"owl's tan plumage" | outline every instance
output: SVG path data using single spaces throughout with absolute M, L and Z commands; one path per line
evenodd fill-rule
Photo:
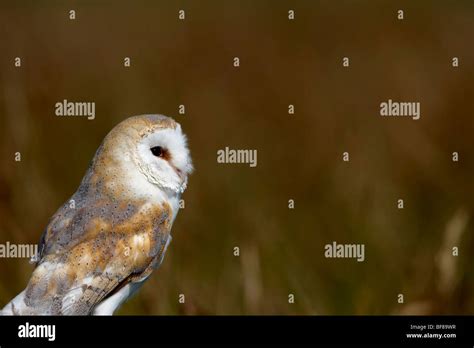
M 192 167 L 184 136 L 179 125 L 170 118 L 158 115 L 144 115 L 130 118 L 117 125 L 106 137 L 97 152 L 77 191 L 52 217 L 41 239 L 36 267 L 26 289 L 3 309 L 4 314 L 92 314 L 103 303 L 128 285 L 141 284 L 161 262 L 170 239 L 171 227 L 178 208 L 177 202 L 186 185 L 187 177 Z M 168 154 L 156 159 L 146 151 L 156 143 Z M 120 295 L 120 299 L 112 301 L 112 309 L 104 310 L 109 315 L 128 295 Z

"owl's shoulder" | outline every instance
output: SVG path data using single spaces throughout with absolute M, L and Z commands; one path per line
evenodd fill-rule
M 79 244 L 86 243 L 106 247 L 115 246 L 119 244 L 129 245 L 133 240 L 137 240 L 137 235 L 147 240 L 150 245 L 156 244 L 163 236 L 168 234 L 171 228 L 173 212 L 171 206 L 166 202 L 150 202 L 145 200 L 127 201 L 119 201 L 98 195 L 84 195 L 83 191 L 78 190 L 71 198 L 60 207 L 50 220 L 41 238 L 39 248 L 40 256 L 36 259 L 41 260 L 42 256 L 53 253 L 58 254 L 70 251 Z

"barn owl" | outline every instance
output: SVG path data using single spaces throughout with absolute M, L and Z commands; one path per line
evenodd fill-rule
M 111 315 L 131 294 L 135 292 L 161 263 L 171 239 L 171 228 L 179 208 L 179 200 L 186 187 L 188 176 L 193 169 L 186 138 L 179 124 L 172 119 L 161 115 L 141 115 L 126 119 L 111 130 L 98 149 L 78 189 L 67 202 L 63 204 L 50 220 L 41 238 L 38 248 L 38 255 L 32 260 L 36 266 L 26 288 L 2 309 L 0 314 L 9 315 Z

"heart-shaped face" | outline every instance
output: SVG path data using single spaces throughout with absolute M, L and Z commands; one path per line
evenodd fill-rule
M 188 175 L 192 172 L 193 168 L 186 137 L 183 133 L 179 124 L 169 117 L 158 115 L 141 115 L 126 119 L 118 125 L 106 136 L 93 161 L 93 175 L 103 181 L 108 191 L 120 197 L 124 192 L 127 196 L 148 197 L 162 191 L 180 194 L 186 189 Z

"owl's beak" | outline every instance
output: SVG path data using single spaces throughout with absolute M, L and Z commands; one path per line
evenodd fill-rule
M 182 184 L 186 179 L 186 175 L 183 172 L 183 171 L 176 167 L 177 166 L 172 165 L 172 167 L 181 180 Z
M 187 176 L 180 170 L 176 168 L 175 170 L 179 177 L 181 181 L 180 193 L 181 192 L 182 194 L 185 190 L 187 186 Z
M 179 169 L 176 168 L 176 171 L 182 182 L 184 182 L 186 178 L 185 174 Z

